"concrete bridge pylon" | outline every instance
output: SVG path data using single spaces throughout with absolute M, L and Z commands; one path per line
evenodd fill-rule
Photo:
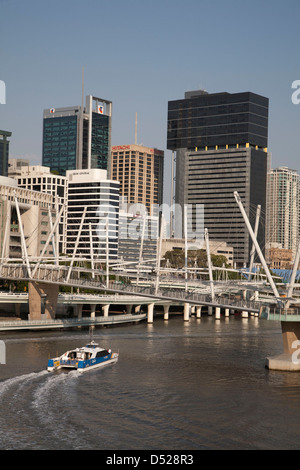
M 44 314 L 46 319 L 54 319 L 55 317 L 57 305 L 59 289 L 59 285 L 55 284 L 49 284 L 41 282 L 30 281 L 28 284 L 29 298 L 28 296 L 29 306 L 29 320 L 40 320 L 42 313 L 42 303 L 44 298 Z

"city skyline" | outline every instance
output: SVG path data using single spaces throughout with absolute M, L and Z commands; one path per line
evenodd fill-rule
M 235 92 L 249 91 L 268 97 L 270 101 L 268 150 L 272 153 L 272 167 L 283 165 L 299 170 L 298 132 L 300 105 L 292 103 L 292 83 L 300 78 L 300 68 L 296 61 L 299 32 L 297 21 L 300 4 L 293 0 L 286 3 L 275 1 L 251 2 L 251 9 L 237 1 L 224 2 L 220 1 L 154 1 L 148 4 L 134 0 L 125 3 L 118 0 L 109 3 L 90 0 L 86 2 L 73 0 L 71 16 L 69 1 L 47 3 L 35 0 L 1 0 L 0 5 L 4 13 L 0 20 L 1 79 L 6 83 L 6 104 L 0 104 L 0 127 L 13 133 L 10 142 L 10 158 L 29 158 L 32 165 L 42 162 L 42 123 L 43 109 L 70 105 L 80 102 L 82 89 L 82 68 L 84 68 L 84 94 L 97 94 L 113 101 L 112 145 L 134 144 L 136 112 L 138 117 L 138 144 L 166 150 L 167 132 L 167 102 L 171 100 L 183 98 L 185 91 L 203 88 L 210 93 L 222 91 Z M 165 153 L 165 178 L 169 173 L 171 166 L 171 151 Z M 169 187 L 166 183 L 165 196 L 169 197 Z

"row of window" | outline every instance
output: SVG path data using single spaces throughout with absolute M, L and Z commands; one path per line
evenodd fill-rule
M 38 177 L 39 178 L 34 177 L 32 178 L 26 178 L 18 179 L 18 185 L 24 184 L 22 185 L 38 184 L 42 184 L 40 183 L 46 184 L 61 185 L 65 185 L 65 181 L 59 178 L 53 177 L 42 177 L 44 178 Z

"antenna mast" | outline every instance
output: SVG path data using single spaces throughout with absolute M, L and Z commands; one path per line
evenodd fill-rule
M 82 112 L 83 114 L 84 100 L 84 67 L 82 67 L 82 97 L 81 104 Z
M 82 156 L 83 136 L 83 123 L 84 103 L 84 67 L 82 67 L 82 90 L 81 107 L 79 115 L 79 129 L 78 144 L 77 159 L 76 157 L 77 163 L 77 168 L 80 169 L 82 168 Z

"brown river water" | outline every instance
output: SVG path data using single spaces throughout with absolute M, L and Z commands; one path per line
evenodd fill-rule
M 6 364 L 0 364 L 0 449 L 53 450 L 150 450 L 177 451 L 181 450 L 298 449 L 300 440 L 300 374 L 271 371 L 264 368 L 265 357 L 283 352 L 280 324 L 251 317 L 246 319 L 236 316 L 216 320 L 212 317 L 193 318 L 185 323 L 180 315 L 166 321 L 156 317 L 152 325 L 143 323 L 95 329 L 93 339 L 101 345 L 120 352 L 119 363 L 78 375 L 77 371 L 47 373 L 48 358 L 72 348 L 84 345 L 90 339 L 88 330 L 1 333 L 0 338 L 6 344 Z

